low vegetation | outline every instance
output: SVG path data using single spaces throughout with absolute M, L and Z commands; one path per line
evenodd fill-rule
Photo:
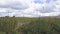
M 0 20 L 0 33 L 3 34 L 59 34 L 60 32 L 60 18 L 25 18 L 13 17 L 9 18 L 11 17 L 1 17 Z

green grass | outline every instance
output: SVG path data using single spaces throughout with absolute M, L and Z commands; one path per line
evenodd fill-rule
M 0 34 L 5 34 L 5 32 L 0 32 Z
M 59 32 L 52 31 L 52 29 L 51 24 L 55 24 L 57 29 L 60 30 L 60 18 L 20 18 L 16 17 L 12 18 L 14 17 L 8 18 L 10 17 L 6 18 L 7 17 L 3 18 L 0 18 L 0 31 L 4 32 L 8 32 L 12 33 L 13 32 L 17 34 L 20 34 L 22 30 L 23 33 L 27 33 L 26 32 L 29 34 L 33 34 L 38 32 L 38 33 L 42 32 L 46 32 L 47 34 L 54 33 L 52 34 L 57 34 Z M 24 24 L 18 28 L 18 29 L 14 31 L 14 30 L 16 27 L 16 25 L 18 22 L 22 23 L 27 23 L 25 24 Z M 30 24 L 27 24 L 28 23 Z

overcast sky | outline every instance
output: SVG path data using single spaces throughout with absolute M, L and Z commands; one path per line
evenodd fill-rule
M 37 17 L 42 16 L 40 17 L 49 16 L 59 16 L 60 14 L 60 0 L 0 0 L 0 17 L 6 16 L 10 16 L 10 17 L 14 16 L 19 17 L 24 17 L 22 16 L 27 17 Z

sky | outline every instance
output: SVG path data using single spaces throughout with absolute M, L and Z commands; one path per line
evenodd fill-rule
M 52 16 L 59 16 L 60 14 L 60 0 L 0 0 L 0 17 L 8 16 L 13 17 L 11 16 L 22 17 L 39 17 Z

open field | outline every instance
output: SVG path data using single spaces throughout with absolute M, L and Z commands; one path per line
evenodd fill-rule
M 9 16 L 8 18 L 6 17 L 2 18 L 4 17 L 0 18 L 0 33 L 5 34 L 60 34 L 60 18 L 25 18 L 13 17 L 10 18 Z

